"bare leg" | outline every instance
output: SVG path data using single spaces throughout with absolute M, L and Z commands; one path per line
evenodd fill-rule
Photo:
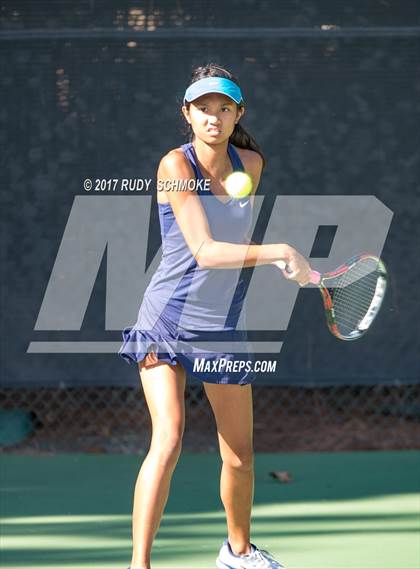
M 204 383 L 204 387 L 214 413 L 216 421 L 221 455 L 223 462 L 220 486 L 221 498 L 226 512 L 229 542 L 235 554 L 244 554 L 251 552 L 250 539 L 250 522 L 254 491 L 253 429 L 253 413 L 251 385 L 242 386 L 238 385 L 227 385 Z
M 131 563 L 131 569 L 150 569 L 151 550 L 154 538 L 160 525 L 162 515 L 168 498 L 171 479 L 181 451 L 185 420 L 184 394 L 186 379 L 185 371 L 178 363 L 175 367 L 161 362 L 150 367 L 139 365 L 142 384 L 152 421 L 152 438 L 149 451 L 140 469 L 135 487 L 133 511 L 133 553 Z

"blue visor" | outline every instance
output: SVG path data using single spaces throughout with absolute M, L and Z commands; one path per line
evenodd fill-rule
M 214 93 L 218 93 L 226 95 L 238 104 L 244 101 L 243 100 L 241 91 L 238 85 L 229 79 L 218 77 L 208 77 L 197 81 L 190 85 L 187 89 L 184 96 L 184 101 L 190 102 L 205 94 Z

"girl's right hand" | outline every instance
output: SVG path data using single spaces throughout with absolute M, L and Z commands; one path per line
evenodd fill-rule
M 282 254 L 282 258 L 278 261 L 273 261 L 272 264 L 274 264 L 280 268 L 285 278 L 297 281 L 300 286 L 306 286 L 310 281 L 311 268 L 308 262 L 297 250 L 292 247 L 288 246 L 284 254 Z M 283 269 L 279 264 L 282 261 L 287 263 L 287 270 Z M 282 245 L 283 249 L 284 252 L 284 245 Z

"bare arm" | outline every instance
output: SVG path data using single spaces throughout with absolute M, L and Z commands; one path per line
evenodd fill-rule
M 203 255 L 200 266 L 214 269 L 219 268 L 223 269 L 228 268 L 238 268 L 269 264 L 280 259 L 288 263 L 290 247 L 286 244 L 268 244 L 260 245 L 234 244 L 226 242 L 214 241 L 204 241 Z
M 169 191 L 167 195 L 177 221 L 186 242 L 192 254 L 195 258 L 200 268 L 206 269 L 210 268 L 214 269 L 239 268 L 267 264 L 280 259 L 288 262 L 291 248 L 286 244 L 268 244 L 262 245 L 236 244 L 214 240 L 209 227 L 207 217 L 196 191 Z M 180 150 L 174 150 L 166 155 L 160 162 L 157 176 L 158 180 L 182 180 L 194 178 L 194 174 L 188 162 Z M 259 178 L 258 173 L 258 179 L 254 181 L 254 192 L 258 184 Z

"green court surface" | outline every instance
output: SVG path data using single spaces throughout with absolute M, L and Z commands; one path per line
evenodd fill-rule
M 252 523 L 252 542 L 270 551 L 290 569 L 418 569 L 420 565 L 419 517 L 420 513 L 420 453 L 416 451 L 372 452 L 255 454 L 255 494 Z M 143 455 L 65 455 L 33 457 L 3 454 L 1 458 L 1 567 L 19 569 L 41 568 L 68 569 L 127 569 L 131 558 L 131 513 L 133 489 Z M 195 454 L 183 453 L 176 468 L 163 520 L 154 545 L 152 560 L 152 569 L 213 569 L 219 548 L 226 534 L 225 516 L 219 494 L 220 457 L 216 454 Z M 268 475 L 272 470 L 288 471 L 294 480 L 282 484 Z

